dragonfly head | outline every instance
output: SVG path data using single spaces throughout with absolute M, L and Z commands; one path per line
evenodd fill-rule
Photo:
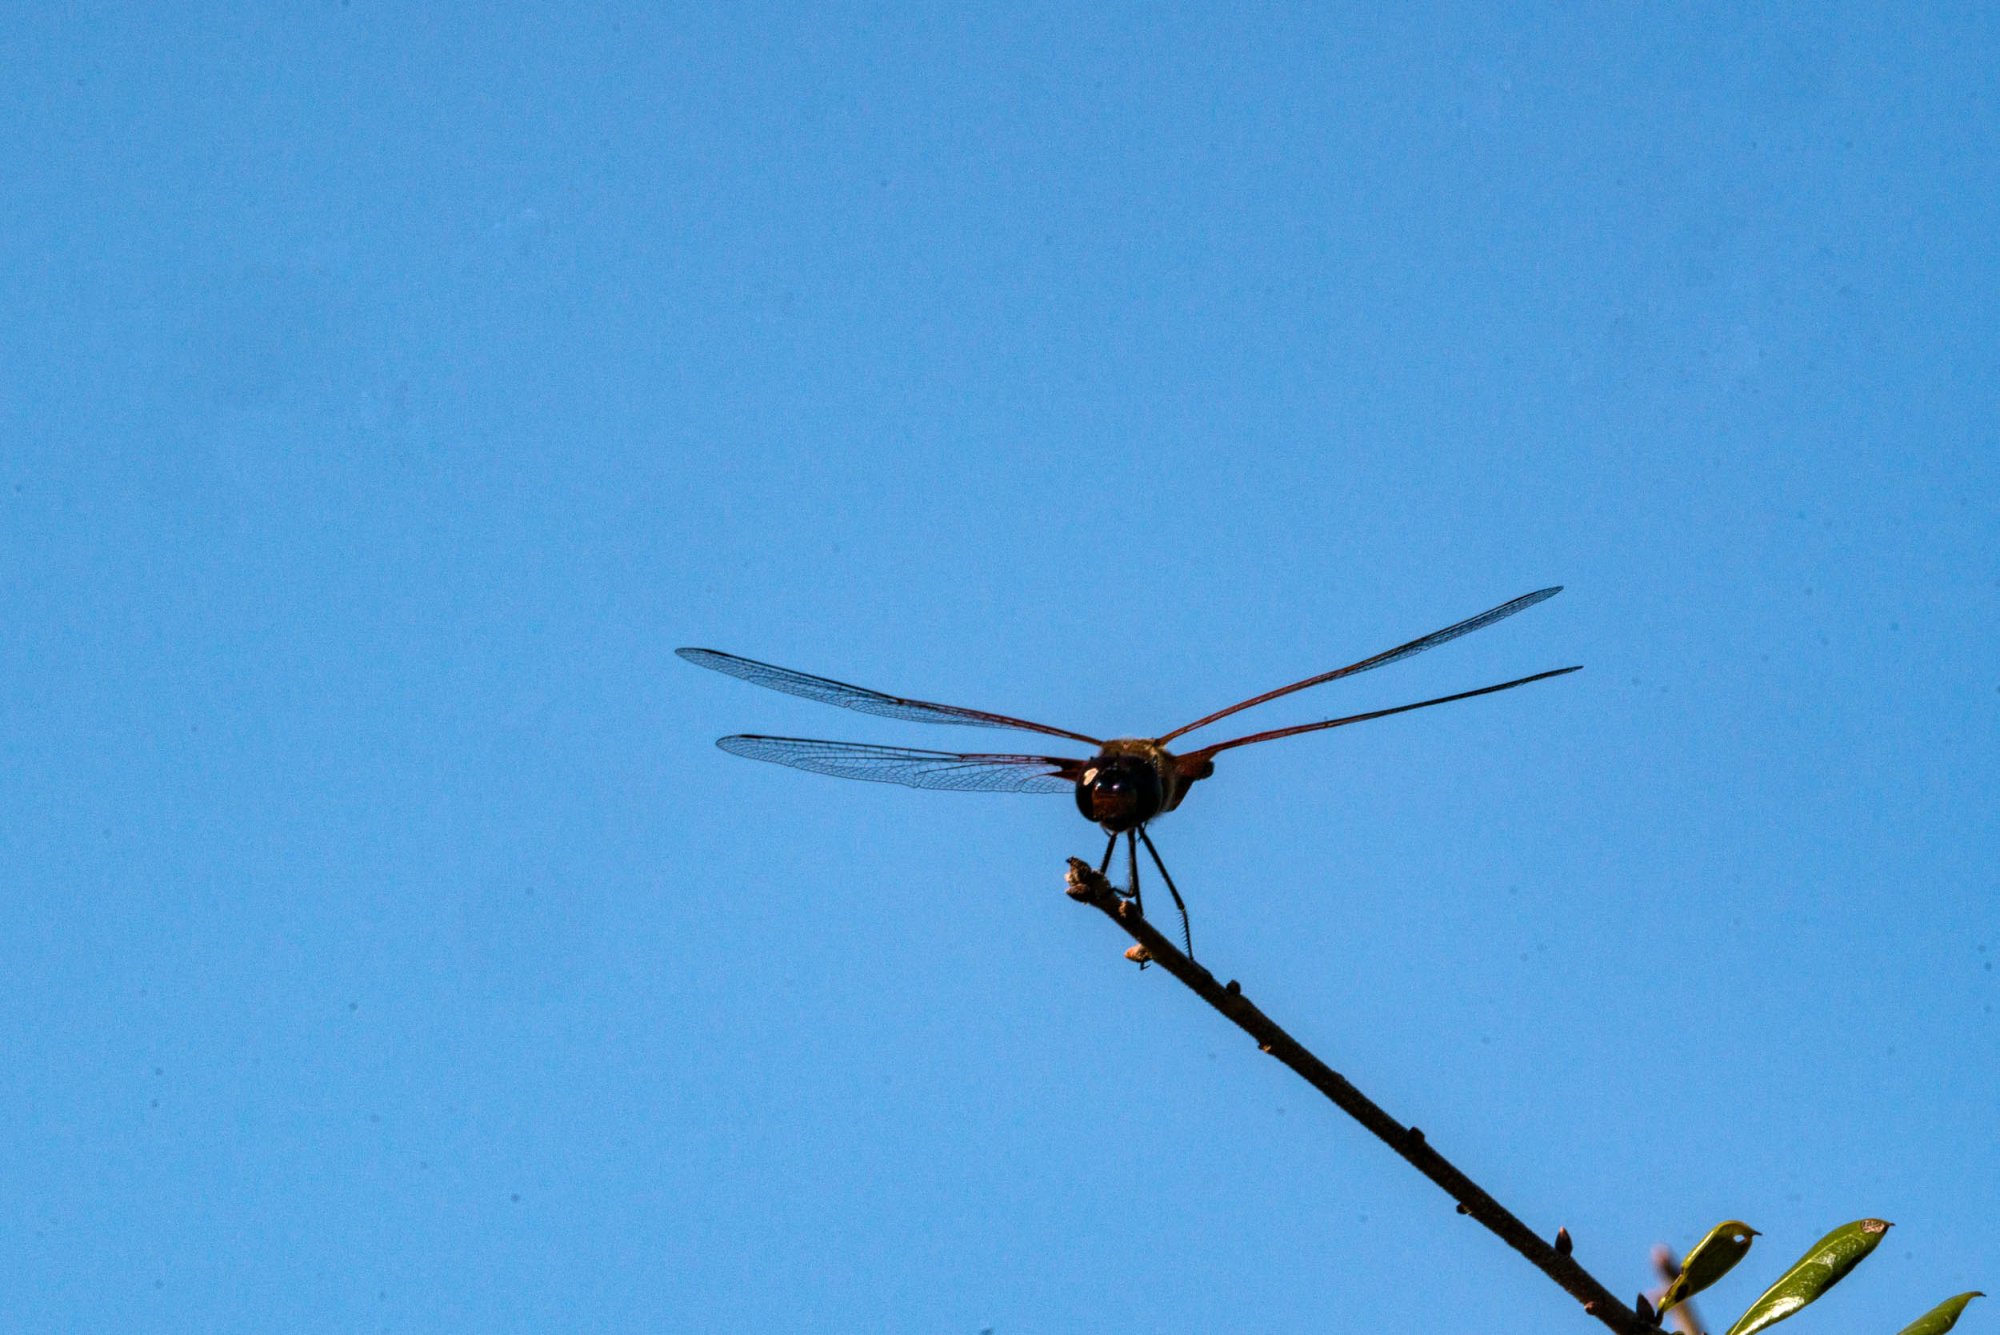
M 1116 742 L 1107 744 L 1105 751 L 1087 765 L 1077 780 L 1076 799 L 1080 812 L 1110 833 L 1122 833 L 1145 824 L 1165 808 L 1166 789 L 1158 762 L 1153 754 L 1140 750 L 1121 750 Z

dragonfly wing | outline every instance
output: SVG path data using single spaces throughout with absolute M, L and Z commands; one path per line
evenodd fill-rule
M 1184 774 L 1197 769 L 1220 751 L 1376 719 L 1507 690 L 1580 670 L 1580 665 L 1545 671 L 1526 677 L 1433 699 L 1312 723 L 1270 730 L 1229 740 L 1185 753 L 1180 758 Z
M 1096 746 L 1101 740 L 1010 716 L 888 695 L 864 688 L 704 648 L 682 648 L 675 651 L 683 660 L 766 688 L 870 714 L 911 721 L 1022 730 L 1070 739 Z
M 1053 793 L 1071 791 L 1085 762 L 1066 758 L 1031 755 L 955 753 L 876 745 L 754 735 L 734 735 L 721 738 L 716 745 L 732 754 L 842 778 L 901 784 L 917 788 L 963 791 Z
M 1163 743 L 1231 715 L 1289 694 L 1403 660 L 1493 624 L 1548 599 L 1561 591 L 1560 585 L 1521 596 L 1465 620 L 1349 665 L 1310 677 L 1264 693 L 1215 712 L 1163 735 L 1158 740 Z
M 1400 661 L 1486 627 L 1551 598 L 1561 591 L 1561 586 L 1554 586 L 1524 595 L 1470 618 L 1383 653 L 1345 670 L 1347 675 Z

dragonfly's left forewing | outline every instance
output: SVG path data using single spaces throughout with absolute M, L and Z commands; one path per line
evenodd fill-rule
M 1028 731 L 1098 745 L 1099 739 L 1032 721 L 994 713 L 897 696 L 708 649 L 686 647 L 675 651 L 685 661 L 765 688 L 864 713 L 901 720 Z

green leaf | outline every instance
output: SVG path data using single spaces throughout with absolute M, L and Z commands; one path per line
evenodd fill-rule
M 1717 1281 L 1739 1262 L 1749 1249 L 1758 1231 L 1739 1220 L 1727 1220 L 1715 1226 L 1687 1255 L 1662 1298 L 1657 1311 L 1660 1316 Z
M 1799 1259 L 1730 1327 L 1726 1335 L 1751 1335 L 1787 1318 L 1822 1295 L 1876 1248 L 1891 1225 L 1885 1220 L 1867 1218 L 1846 1224 L 1828 1234 Z
M 1966 1305 L 1974 1298 L 1984 1296 L 1982 1292 L 1972 1291 L 1950 1298 L 1939 1304 L 1903 1330 L 1898 1335 L 1943 1335 L 1952 1329 Z

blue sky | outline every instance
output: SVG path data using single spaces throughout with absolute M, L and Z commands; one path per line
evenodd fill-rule
M 1191 904 L 1202 957 L 1538 1228 L 1570 1227 L 1582 1261 L 1621 1294 L 1646 1283 L 1647 1248 L 1740 1216 L 1765 1235 L 1706 1308 L 1725 1319 L 1829 1226 L 1873 1213 L 1898 1228 L 1812 1322 L 1894 1330 L 1950 1292 L 2000 1284 L 1994 777 L 2000 756 L 1997 23 L 1978 8 L 1336 9 L 601 7 L 448 13 L 354 3 L 25 13 L 5 33 L 1 335 L 1 944 L 1 1318 L 9 1328 L 142 1331 L 876 1330 L 937 1332 L 1590 1330 L 1560 1293 L 1158 972 L 1135 973 L 1109 925 L 1061 897 L 1063 858 L 1102 847 L 1067 798 L 919 793 L 750 765 L 710 745 L 737 730 L 984 750 L 1003 737 L 849 715 L 695 671 L 671 655 L 686 643 L 1093 733 L 1150 733 L 1553 583 L 1561 598 L 1426 656 L 1246 716 L 1277 727 L 1582 662 L 1586 671 L 1508 694 L 1233 754 L 1154 835 Z

